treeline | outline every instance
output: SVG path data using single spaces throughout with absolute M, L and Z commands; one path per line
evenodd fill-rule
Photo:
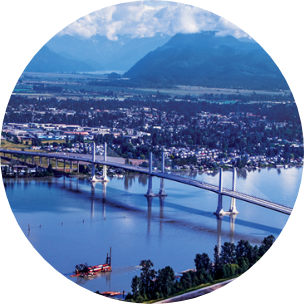
M 140 276 L 136 276 L 132 279 L 131 286 L 131 291 L 126 297 L 126 301 L 141 303 L 147 301 L 169 297 L 175 294 L 200 285 L 213 282 L 220 279 L 228 279 L 234 277 L 243 273 L 256 263 L 267 251 L 271 247 L 275 240 L 274 236 L 265 237 L 260 246 L 252 246 L 248 241 L 240 240 L 237 245 L 226 242 L 221 247 L 220 254 L 217 245 L 214 249 L 214 260 L 212 261 L 206 253 L 196 254 L 194 261 L 195 265 L 195 271 L 190 271 L 184 272 L 179 280 L 175 276 L 173 269 L 169 266 L 157 271 L 153 269 L 153 263 L 149 260 L 142 260 L 140 266 L 142 267 Z

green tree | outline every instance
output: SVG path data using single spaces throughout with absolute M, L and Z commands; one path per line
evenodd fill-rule
M 139 295 L 139 293 L 141 286 L 141 279 L 137 276 L 135 276 L 132 280 L 131 286 L 133 297 L 134 300 L 136 301 Z
M 209 254 L 204 253 L 202 254 L 196 254 L 196 258 L 194 260 L 197 271 L 202 270 L 203 270 L 207 271 L 211 269 L 212 263 L 208 255 Z
M 141 268 L 142 266 L 141 273 L 141 277 L 140 275 L 141 280 L 140 293 L 142 296 L 146 296 L 149 300 L 153 294 L 154 284 L 154 280 L 156 276 L 156 272 L 152 267 L 155 265 L 150 261 L 152 260 L 142 260 L 140 263 Z
M 225 242 L 222 246 L 220 257 L 224 265 L 225 264 L 231 264 L 235 263 L 236 259 L 236 253 L 235 246 L 233 243 Z
M 158 273 L 156 283 L 156 287 L 155 291 L 157 292 L 164 297 L 168 296 L 173 294 L 175 290 L 174 287 L 175 281 L 174 272 L 172 268 L 168 266 L 164 268 L 159 270 L 158 269 Z

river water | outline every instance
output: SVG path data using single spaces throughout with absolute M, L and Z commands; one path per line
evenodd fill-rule
M 145 197 L 148 181 L 146 175 L 130 175 L 121 179 L 113 178 L 106 184 L 98 183 L 93 188 L 87 179 L 77 178 L 21 179 L 5 179 L 4 184 L 9 202 L 18 223 L 29 241 L 47 262 L 68 279 L 91 291 L 130 291 L 131 279 L 140 273 L 138 265 L 142 259 L 151 259 L 156 270 L 169 265 L 177 272 L 193 268 L 195 254 L 206 252 L 212 260 L 215 245 L 231 241 L 236 243 L 241 239 L 245 239 L 258 246 L 265 236 L 273 235 L 277 238 L 289 218 L 286 215 L 238 200 L 236 204 L 239 214 L 235 217 L 225 216 L 220 220 L 213 214 L 217 206 L 217 194 L 171 181 L 165 180 L 165 192 L 169 195 L 162 199 L 155 197 L 149 200 Z M 236 183 L 245 182 L 252 185 L 273 201 L 292 207 L 296 200 L 302 176 L 302 168 L 292 168 L 288 169 L 265 169 L 248 172 L 238 179 Z M 104 263 L 111 246 L 113 272 L 100 275 L 94 279 L 74 278 L 70 277 L 76 265 L 82 263 L 93 265 Z M 218 174 L 214 176 L 203 174 L 195 178 L 216 184 L 218 179 Z M 159 189 L 160 179 L 153 177 L 153 190 L 156 194 Z M 224 210 L 229 210 L 230 198 L 224 197 Z

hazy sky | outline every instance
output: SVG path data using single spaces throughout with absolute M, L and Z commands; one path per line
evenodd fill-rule
M 88 38 L 97 34 L 105 36 L 111 40 L 118 40 L 117 35 L 122 35 L 127 34 L 132 36 L 132 38 L 139 37 L 151 37 L 158 33 L 173 35 L 177 33 L 195 33 L 204 30 L 217 30 L 219 35 L 225 35 L 230 34 L 237 38 L 249 36 L 236 26 L 224 19 L 214 14 L 196 7 L 173 2 L 155 1 L 137 1 L 135 2 L 125 3 L 108 7 L 92 13 L 79 19 L 62 30 L 59 34 L 66 34 Z

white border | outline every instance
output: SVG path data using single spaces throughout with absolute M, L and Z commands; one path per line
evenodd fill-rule
M 36 0 L 17 0 L 1 2 L 1 72 L 1 91 L 0 120 L 3 121 L 5 110 L 11 93 L 20 75 L 35 53 L 56 33 L 75 20 L 98 9 L 127 1 L 67 0 L 40 1 Z M 302 74 L 304 69 L 303 60 L 302 33 L 303 25 L 301 1 L 285 1 L 203 0 L 199 1 L 189 0 L 182 2 L 203 8 L 219 15 L 234 23 L 254 38 L 270 55 L 282 71 L 296 99 L 302 120 L 304 116 Z M 6 303 L 29 302 L 34 303 L 79 303 L 89 301 L 93 303 L 114 302 L 96 295 L 76 285 L 63 277 L 47 264 L 24 237 L 9 207 L 3 187 L 0 186 L 1 203 L 0 208 L 1 219 L 0 224 L 1 247 L 0 251 L 1 269 L 1 288 L 0 299 L 4 299 Z M 275 245 L 263 259 L 239 279 L 225 287 L 204 297 L 191 300 L 191 303 L 224 301 L 238 303 L 284 303 L 302 298 L 303 254 L 301 216 L 303 212 L 303 182 L 300 191 L 294 211 Z

